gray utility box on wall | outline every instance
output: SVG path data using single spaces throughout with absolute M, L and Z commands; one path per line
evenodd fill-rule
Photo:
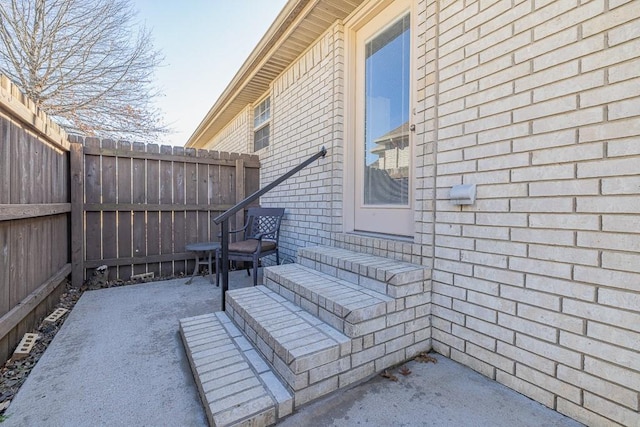
M 456 185 L 451 188 L 449 196 L 451 203 L 458 205 L 471 205 L 475 203 L 476 195 L 476 184 L 465 184 L 461 185 Z

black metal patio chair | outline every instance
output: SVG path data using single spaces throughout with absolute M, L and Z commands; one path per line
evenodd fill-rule
M 279 254 L 278 250 L 279 236 L 281 222 L 285 209 L 283 208 L 248 208 L 247 217 L 244 227 L 240 229 L 229 231 L 230 235 L 244 232 L 243 239 L 229 243 L 228 259 L 231 261 L 238 261 L 251 262 L 252 264 L 254 286 L 257 286 L 257 270 L 259 265 L 260 259 L 266 256 L 275 254 L 276 258 L 276 264 L 279 264 Z M 219 282 L 219 269 L 216 267 L 216 282 Z M 221 251 L 217 251 L 219 260 L 222 256 Z M 247 271 L 249 274 L 249 267 Z

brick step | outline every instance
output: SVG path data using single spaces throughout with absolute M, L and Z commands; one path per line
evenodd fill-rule
M 350 368 L 351 342 L 350 338 L 273 291 L 263 286 L 228 291 L 226 312 L 265 358 L 294 393 L 296 407 L 307 402 L 337 389 L 339 374 Z
M 264 270 L 265 286 L 284 297 L 335 328 L 351 338 L 359 337 L 371 332 L 371 326 L 382 323 L 385 327 L 384 315 L 396 312 L 396 300 L 386 295 L 358 285 L 298 264 L 287 264 L 278 266 L 268 267 Z
M 256 425 L 265 426 L 274 424 L 279 419 L 293 413 L 293 397 L 272 371 L 267 364 L 230 320 L 224 312 L 180 319 L 180 331 L 191 367 L 210 425 L 214 426 L 247 425 Z
M 317 247 L 299 249 L 298 263 L 265 268 L 265 286 L 235 289 L 226 293 L 226 312 L 191 319 L 182 326 L 185 343 L 190 340 L 192 365 L 211 423 L 235 422 L 244 425 L 264 425 L 275 422 L 302 405 L 396 365 L 430 348 L 430 270 L 426 267 L 338 248 Z M 236 371 L 246 371 L 241 362 L 255 373 L 261 382 L 247 381 L 242 377 L 233 377 Z M 226 367 L 233 364 L 233 371 L 211 372 L 216 364 Z M 217 377 L 229 377 L 227 383 Z M 267 383 L 266 376 L 276 385 Z M 240 399 L 246 399 L 249 404 L 245 405 Z
M 335 247 L 318 246 L 298 249 L 298 263 L 307 267 L 386 295 L 392 298 L 401 298 L 409 296 L 422 294 L 431 290 L 431 269 L 424 266 L 391 259 L 369 254 L 361 253 Z

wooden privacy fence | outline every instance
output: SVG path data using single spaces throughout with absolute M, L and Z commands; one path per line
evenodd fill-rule
M 58 301 L 65 279 L 71 271 L 69 244 L 71 206 L 69 192 L 69 144 L 63 131 L 36 110 L 35 106 L 18 91 L 4 76 L 0 76 L 0 364 L 7 359 L 24 333 L 32 330 L 39 320 L 49 312 Z
M 128 280 L 133 274 L 148 273 L 164 277 L 190 273 L 194 267 L 194 255 L 185 252 L 185 245 L 193 242 L 218 240 L 218 229 L 211 220 L 259 188 L 259 161 L 257 156 L 234 154 L 88 138 L 70 137 L 36 108 L 6 77 L 0 75 L 0 364 L 8 359 L 25 332 L 31 332 L 58 302 L 70 273 L 73 286 L 80 286 L 97 266 L 108 265 L 110 279 Z M 242 212 L 234 219 L 242 223 Z
M 155 277 L 175 276 L 192 270 L 194 266 L 194 254 L 185 252 L 185 244 L 206 241 L 218 241 L 219 228 L 211 220 L 259 188 L 259 162 L 256 156 L 135 143 L 89 138 L 72 138 L 71 155 L 71 167 L 74 185 L 72 191 L 72 209 L 74 217 L 72 234 L 74 284 L 79 284 L 83 278 L 88 278 L 96 267 L 107 265 L 110 279 L 128 280 L 133 274 L 154 273 Z

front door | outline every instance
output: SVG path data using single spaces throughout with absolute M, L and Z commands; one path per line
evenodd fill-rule
M 411 117 L 411 18 L 409 1 L 396 1 L 356 32 L 355 95 L 355 108 L 354 199 L 354 230 L 405 236 L 412 236 L 414 232 L 413 207 L 413 177 Z

